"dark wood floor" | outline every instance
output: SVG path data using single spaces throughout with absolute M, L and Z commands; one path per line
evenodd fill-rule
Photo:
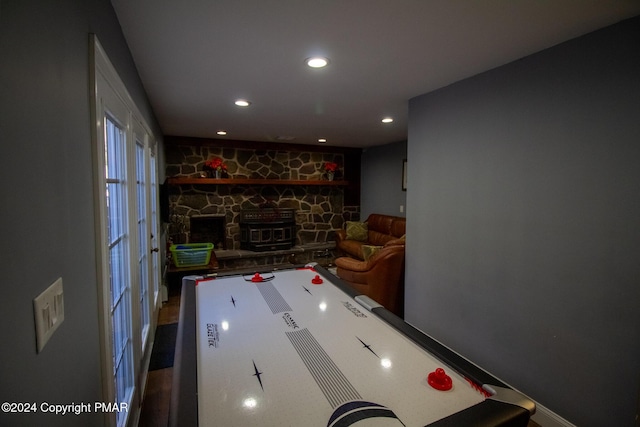
M 168 426 L 172 378 L 173 368 L 165 368 L 148 372 L 147 383 L 141 413 L 139 424 L 140 427 L 163 427 Z M 180 294 L 174 291 L 170 293 L 168 302 L 164 303 L 159 313 L 158 325 L 163 325 L 177 323 L 179 318 Z M 530 421 L 528 427 L 542 427 L 533 421 Z
M 147 381 L 139 423 L 139 426 L 150 427 L 164 427 L 168 425 L 173 367 L 149 371 Z M 179 318 L 180 296 L 179 292 L 173 292 L 169 296 L 168 302 L 164 303 L 159 312 L 158 325 L 163 325 L 177 323 Z

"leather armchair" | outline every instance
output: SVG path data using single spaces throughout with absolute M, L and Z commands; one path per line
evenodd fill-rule
M 358 291 L 379 303 L 387 309 L 400 317 L 403 317 L 404 305 L 404 266 L 405 250 L 404 239 L 390 242 L 377 252 L 367 262 L 348 257 L 340 257 L 335 260 L 338 276 Z

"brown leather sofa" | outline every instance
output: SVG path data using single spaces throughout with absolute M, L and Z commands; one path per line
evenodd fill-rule
M 398 243 L 404 245 L 404 241 L 396 242 L 391 241 L 401 239 L 406 233 L 406 218 L 379 214 L 370 214 L 366 222 L 368 230 L 368 235 L 366 240 L 362 241 L 347 239 L 347 233 L 345 229 L 336 230 L 336 247 L 341 253 L 360 260 L 364 260 L 363 246 L 368 245 L 383 246 L 391 242 L 391 244 Z
M 406 223 L 404 218 L 378 214 L 371 214 L 366 222 L 368 227 L 368 241 L 355 241 L 346 238 L 347 234 L 345 230 L 339 230 L 336 234 L 336 245 L 339 251 L 348 256 L 336 258 L 337 275 L 358 291 L 370 297 L 398 316 L 403 317 L 404 299 L 404 268 Z M 378 250 L 365 262 L 363 251 L 365 245 L 379 246 Z

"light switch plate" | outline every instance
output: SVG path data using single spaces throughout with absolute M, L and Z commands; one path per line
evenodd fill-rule
M 36 329 L 37 351 L 41 352 L 45 345 L 56 330 L 64 320 L 64 310 L 63 285 L 62 278 L 59 278 L 37 297 L 33 301 L 35 323 Z

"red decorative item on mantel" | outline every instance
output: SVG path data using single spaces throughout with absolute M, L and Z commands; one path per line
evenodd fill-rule
M 338 167 L 337 163 L 331 162 L 325 162 L 324 167 L 324 169 L 330 181 L 333 181 L 335 174 L 336 170 L 337 172 Z
M 206 161 L 204 165 L 204 170 L 214 171 L 216 178 L 220 178 L 223 172 L 227 172 L 227 166 L 222 159 L 216 157 Z
M 337 163 L 331 162 L 326 162 L 324 166 L 325 171 L 327 172 L 331 172 L 335 173 L 338 168 L 338 167 Z

